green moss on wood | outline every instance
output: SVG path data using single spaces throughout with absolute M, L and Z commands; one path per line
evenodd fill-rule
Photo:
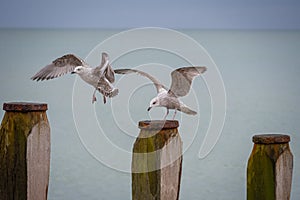
M 137 200 L 144 199 L 150 200 L 153 199 L 160 199 L 160 181 L 161 175 L 160 167 L 159 151 L 155 153 L 158 150 L 163 148 L 170 140 L 174 136 L 178 134 L 177 127 L 172 129 L 155 130 L 147 129 L 141 129 L 140 135 L 136 140 L 134 144 L 133 151 L 135 153 L 149 153 L 145 156 L 135 157 L 134 163 L 139 165 L 138 167 L 141 171 L 145 171 L 145 173 L 132 173 L 132 189 L 133 199 Z M 151 194 L 151 198 L 148 193 L 144 191 L 149 191 Z M 158 169 L 153 171 L 152 169 Z M 141 196 L 145 194 L 147 196 Z
M 282 144 L 255 144 L 253 150 L 251 154 L 248 162 L 247 173 L 247 199 L 250 200 L 266 200 L 264 199 L 272 200 L 276 198 L 275 189 L 275 164 L 279 157 L 283 152 L 289 148 L 287 142 Z
M 33 126 L 41 121 L 48 121 L 47 117 L 45 112 L 6 112 L 1 123 L 0 134 L 0 197 L 5 200 L 6 199 L 23 200 L 27 198 L 27 173 L 26 156 L 26 152 L 27 138 L 30 133 Z

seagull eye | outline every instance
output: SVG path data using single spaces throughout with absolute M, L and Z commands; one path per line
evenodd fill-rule
M 154 106 L 157 102 L 155 101 L 153 102 Z

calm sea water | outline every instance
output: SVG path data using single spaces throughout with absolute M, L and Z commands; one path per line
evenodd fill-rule
M 180 195 L 182 199 L 229 199 L 245 199 L 246 191 L 246 164 L 252 148 L 251 136 L 257 133 L 286 133 L 292 136 L 291 147 L 294 157 L 294 171 L 292 195 L 291 199 L 300 199 L 299 165 L 300 127 L 300 108 L 298 104 L 300 100 L 300 31 L 264 31 L 186 30 L 183 33 L 191 37 L 203 46 L 217 65 L 225 85 L 227 97 L 227 108 L 225 125 L 218 143 L 210 154 L 203 160 L 198 159 L 198 153 L 208 126 L 211 111 L 209 95 L 202 78 L 197 79 L 193 86 L 197 97 L 202 97 L 199 104 L 200 118 L 187 117 L 179 114 L 178 118 L 184 117 L 188 118 L 179 128 L 185 148 Z M 51 126 L 51 169 L 49 191 L 49 199 L 131 199 L 131 178 L 130 174 L 107 166 L 97 160 L 91 150 L 94 146 L 84 146 L 81 140 L 85 137 L 94 137 L 93 133 L 99 131 L 91 129 L 88 133 L 78 133 L 73 117 L 74 112 L 72 108 L 73 86 L 83 82 L 70 75 L 47 82 L 36 83 L 30 80 L 31 76 L 42 67 L 63 54 L 72 53 L 84 58 L 101 42 L 120 31 L 111 30 L 9 30 L 1 29 L 0 34 L 0 54 L 1 66 L 0 103 L 12 101 L 24 101 L 47 102 L 49 106 L 47 113 Z M 149 100 L 155 95 L 153 88 L 139 77 L 132 77 L 131 79 L 145 85 L 133 92 L 126 108 L 119 108 L 116 100 L 115 112 L 112 116 L 111 100 L 105 107 L 101 101 L 102 96 L 98 95 L 98 102 L 92 107 L 94 112 L 92 117 L 98 120 L 99 125 L 103 130 L 111 143 L 130 153 L 137 131 L 136 125 L 139 120 L 150 118 L 146 110 Z M 114 67 L 132 67 L 149 63 L 163 63 L 152 70 L 161 69 L 161 77 L 169 78 L 167 65 L 173 68 L 186 65 L 186 61 L 165 53 L 145 49 L 125 56 L 115 61 Z M 130 167 L 130 162 L 108 148 L 101 149 L 105 145 L 103 141 L 95 140 L 96 151 L 101 151 L 105 158 Z M 129 123 L 117 117 L 127 111 L 131 119 L 129 127 L 133 127 L 130 134 L 124 132 L 115 125 L 116 119 L 120 126 Z M 87 86 L 77 93 L 89 107 L 93 89 Z M 158 109 L 151 114 L 156 117 L 162 116 L 166 110 Z M 195 106 L 193 98 L 186 98 L 185 103 Z M 112 49 L 122 48 L 123 43 L 117 43 Z M 81 117 L 86 119 L 92 116 L 83 113 Z M 150 68 L 145 65 L 143 69 Z M 98 61 L 93 61 L 95 66 Z M 195 132 L 193 127 L 198 127 Z

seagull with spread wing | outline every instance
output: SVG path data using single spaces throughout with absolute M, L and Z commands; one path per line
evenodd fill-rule
M 163 85 L 157 79 L 150 75 L 142 71 L 134 69 L 116 69 L 115 72 L 117 74 L 127 74 L 136 73 L 140 75 L 144 76 L 151 80 L 155 86 L 157 91 L 157 96 L 150 101 L 150 105 L 148 111 L 154 107 L 166 107 L 167 112 L 164 118 L 165 120 L 169 113 L 169 109 L 174 109 L 175 111 L 173 117 L 174 120 L 177 110 L 191 115 L 195 115 L 198 113 L 192 110 L 181 101 L 177 98 L 185 96 L 189 93 L 191 86 L 193 78 L 205 72 L 207 68 L 205 67 L 198 67 L 185 67 L 179 68 L 171 72 L 172 81 L 171 86 L 169 90 Z
M 95 92 L 96 93 L 97 89 L 103 96 L 104 105 L 106 102 L 106 97 L 115 97 L 118 93 L 118 89 L 111 84 L 115 81 L 114 72 L 109 62 L 108 53 L 102 53 L 102 58 L 100 66 L 94 67 L 96 68 L 91 68 L 87 63 L 78 57 L 72 54 L 68 54 L 56 59 L 50 64 L 44 67 L 31 78 L 33 80 L 40 81 L 47 80 L 59 77 L 67 73 L 71 73 L 72 74 L 76 73 L 86 82 L 91 85 L 95 88 L 92 99 L 93 104 L 96 100 Z

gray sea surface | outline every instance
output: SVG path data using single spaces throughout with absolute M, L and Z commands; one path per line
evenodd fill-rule
M 226 118 L 223 130 L 216 145 L 207 157 L 199 160 L 198 155 L 211 115 L 211 109 L 209 93 L 202 78 L 194 80 L 192 97 L 195 93 L 196 98 L 183 98 L 184 102 L 200 112 L 197 118 L 178 113 L 177 119 L 185 118 L 179 129 L 184 145 L 183 166 L 181 184 L 180 199 L 186 200 L 197 199 L 221 200 L 246 199 L 246 171 L 247 161 L 253 147 L 252 136 L 259 133 L 285 133 L 291 136 L 290 146 L 294 156 L 294 166 L 291 199 L 295 200 L 300 199 L 300 153 L 299 149 L 300 143 L 300 70 L 300 31 L 276 30 L 179 30 L 202 45 L 216 64 L 224 81 L 227 99 Z M 130 160 L 121 158 L 115 151 L 100 149 L 105 145 L 102 140 L 95 139 L 95 146 L 89 147 L 82 142 L 83 138 L 97 134 L 99 130 L 92 130 L 81 134 L 79 125 L 75 123 L 74 117 L 81 114 L 79 107 L 74 115 L 73 98 L 79 98 L 84 105 L 92 107 L 94 112 L 92 116 L 82 113 L 81 117 L 85 119 L 94 118 L 98 120 L 98 125 L 111 143 L 127 152 L 131 151 L 135 139 L 139 131 L 137 127 L 138 122 L 153 116 L 157 118 L 164 115 L 165 109 L 155 109 L 151 115 L 146 111 L 150 101 L 155 95 L 155 90 L 151 84 L 139 76 L 130 76 L 129 89 L 135 87 L 130 83 L 145 84 L 134 91 L 127 89 L 132 95 L 122 107 L 118 101 L 118 96 L 113 99 L 109 99 L 107 104 L 103 105 L 101 95 L 97 93 L 98 101 L 91 106 L 92 87 L 86 85 L 77 77 L 69 74 L 57 79 L 37 83 L 29 79 L 33 74 L 56 58 L 68 53 L 72 53 L 84 58 L 99 44 L 122 30 L 90 30 L 4 29 L 0 29 L 0 81 L 0 103 L 15 101 L 46 102 L 49 108 L 47 113 L 51 127 L 51 155 L 50 178 L 48 200 L 87 199 L 91 200 L 102 199 L 131 199 L 131 174 L 108 166 L 102 162 L 90 151 L 94 148 L 110 159 L 130 167 Z M 168 53 L 145 49 L 122 56 L 113 62 L 113 68 L 140 67 L 153 73 L 161 79 L 169 80 L 171 69 L 187 65 L 186 61 Z M 129 135 L 119 127 L 126 126 L 131 127 Z M 123 119 L 121 113 L 129 113 L 130 121 Z M 110 49 L 118 49 L 123 43 L 118 43 Z M 92 66 L 100 63 L 100 53 L 99 60 L 92 61 Z M 80 91 L 76 93 L 74 86 L 80 85 Z M 149 63 L 158 63 L 152 69 Z M 120 90 L 120 95 L 124 94 L 124 90 Z M 90 127 L 85 121 L 85 126 Z M 117 76 L 117 80 L 122 78 Z

